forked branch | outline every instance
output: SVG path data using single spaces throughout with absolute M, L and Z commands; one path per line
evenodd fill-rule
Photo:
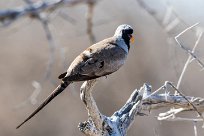
M 156 93 L 151 93 L 151 85 L 145 84 L 138 90 L 134 90 L 130 97 L 122 108 L 117 111 L 110 117 L 104 116 L 106 115 L 101 114 L 98 108 L 92 95 L 92 91 L 95 84 L 97 80 L 91 80 L 83 83 L 81 87 L 81 98 L 85 105 L 88 112 L 88 117 L 89 115 L 88 121 L 79 124 L 79 130 L 88 136 L 123 136 L 127 135 L 127 132 L 132 123 L 134 122 L 135 116 L 140 115 L 144 115 L 141 110 L 145 111 L 154 110 L 161 108 L 173 107 L 175 108 L 165 113 L 160 113 L 158 116 L 158 120 L 166 120 L 173 119 L 177 113 L 188 111 L 198 111 L 203 114 L 204 110 L 204 98 L 189 96 L 184 97 L 180 95 L 176 95 L 168 93 L 157 93 L 160 91 L 166 87 L 169 86 L 173 88 L 167 80 L 164 84 Z M 196 108 L 196 109 L 189 104 L 189 102 L 193 104 Z M 201 119 L 193 119 L 197 121 Z
M 89 120 L 79 124 L 79 130 L 88 136 L 123 136 L 127 134 L 128 129 L 131 125 L 134 120 L 135 115 L 139 115 L 142 108 L 141 109 L 142 92 L 147 88 L 143 87 L 139 90 L 135 90 L 130 97 L 126 103 L 121 109 L 117 111 L 110 117 L 108 117 L 100 113 L 94 100 L 91 93 L 94 85 L 95 85 L 96 81 L 97 80 L 88 80 L 90 81 L 85 81 L 81 87 L 81 98 L 85 105 L 88 112 Z

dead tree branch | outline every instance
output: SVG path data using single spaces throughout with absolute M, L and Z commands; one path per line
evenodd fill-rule
M 79 124 L 79 130 L 83 133 L 88 136 L 123 136 L 127 134 L 128 129 L 131 125 L 134 120 L 135 116 L 139 114 L 142 108 L 141 107 L 142 94 L 140 93 L 147 89 L 143 87 L 139 90 L 135 90 L 122 108 L 116 112 L 110 117 L 106 117 L 106 116 L 100 113 L 94 100 L 91 93 L 94 85 L 95 85 L 96 81 L 97 80 L 91 80 L 83 83 L 81 87 L 81 98 L 85 105 L 88 112 L 89 120 Z
M 189 111 L 195 111 L 195 109 L 188 103 L 192 103 L 196 108 L 199 112 L 204 112 L 204 98 L 189 96 L 185 96 L 185 98 L 181 95 L 176 95 L 168 93 L 158 93 L 158 90 L 156 94 L 154 93 L 153 95 L 151 92 L 151 86 L 147 84 L 145 84 L 146 88 L 149 88 L 147 89 L 146 89 L 143 96 L 145 99 L 144 98 L 142 102 L 143 104 L 143 110 L 147 110 L 156 109 L 164 107 L 169 107 L 182 108 L 184 109 L 178 112 Z M 159 91 L 163 90 L 161 89 L 165 89 L 169 86 L 172 87 L 172 83 L 171 83 L 168 81 L 167 80 Z M 166 88 L 163 87 L 166 86 Z M 173 89 L 175 89 L 174 87 Z
M 199 24 L 197 23 L 189 27 L 176 36 L 175 39 L 177 43 L 183 50 L 189 54 L 189 56 L 185 64 L 181 74 L 178 81 L 177 86 L 177 88 L 179 88 L 181 81 L 183 77 L 185 70 L 186 72 L 187 67 L 190 63 L 191 62 L 194 60 L 196 60 L 199 65 L 200 65 L 202 69 L 204 68 L 204 64 L 194 53 L 197 46 L 202 36 L 203 32 L 201 31 L 198 35 L 198 37 L 192 50 L 188 49 L 183 45 L 182 44 L 178 39 L 178 37 L 179 37 L 187 31 L 196 26 L 197 25 Z
M 180 117 L 175 118 L 175 115 L 182 112 L 191 111 L 198 111 L 203 114 L 204 110 L 204 98 L 197 97 L 191 96 L 185 96 L 185 98 L 180 95 L 161 93 L 152 94 L 151 92 L 152 90 L 150 85 L 145 84 L 138 90 L 136 89 L 131 95 L 124 106 L 113 114 L 110 118 L 100 113 L 98 108 L 92 95 L 92 91 L 95 84 L 97 80 L 91 80 L 83 83 L 81 87 L 81 98 L 85 105 L 88 112 L 88 121 L 79 124 L 79 130 L 88 136 L 123 136 L 127 135 L 127 131 L 130 126 L 134 120 L 136 115 L 142 115 L 140 110 L 146 111 L 155 110 L 160 108 L 175 107 L 164 113 L 160 113 L 157 118 L 160 120 L 167 120 L 174 119 L 172 120 L 197 121 L 202 121 L 202 119 L 192 119 L 178 118 Z M 163 86 L 167 86 L 170 82 L 167 81 Z M 195 105 L 196 109 L 189 104 L 189 102 Z

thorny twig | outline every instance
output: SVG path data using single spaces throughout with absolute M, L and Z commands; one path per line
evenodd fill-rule
M 194 107 L 194 104 L 188 100 L 184 94 L 175 87 L 172 83 L 168 82 L 169 85 L 174 89 L 187 101 L 193 108 L 203 120 L 204 122 L 204 116 L 203 118 L 202 113 L 200 113 L 196 107 L 195 105 Z
M 177 86 L 176 88 L 173 84 L 170 84 L 176 91 L 177 92 L 186 99 L 189 103 L 195 110 L 203 120 L 204 122 L 204 117 L 202 115 L 192 103 L 185 98 L 185 95 L 184 95 L 178 90 L 179 88 L 183 77 L 188 65 L 189 65 L 191 60 L 192 60 L 192 58 L 198 62 L 198 65 L 199 63 L 202 67 L 203 68 L 204 68 L 204 64 L 200 61 L 194 53 L 197 46 L 200 40 L 203 33 L 204 32 L 200 32 L 193 48 L 192 51 L 188 49 L 185 49 L 187 48 L 183 45 L 181 43 L 178 39 L 178 37 L 179 37 L 185 33 L 187 31 L 191 29 L 197 25 L 199 24 L 197 23 L 187 28 L 175 37 L 175 39 L 179 46 L 189 54 L 189 56 L 185 64 L 181 74 L 178 81 Z
M 183 45 L 181 43 L 178 39 L 178 37 L 179 37 L 187 31 L 191 29 L 197 25 L 199 24 L 197 23 L 187 28 L 175 37 L 175 39 L 178 45 L 185 51 L 189 54 L 189 57 L 186 62 L 183 69 L 178 81 L 177 86 L 177 90 L 180 86 L 180 84 L 184 74 L 187 68 L 188 64 L 190 64 L 190 63 L 192 59 L 192 58 L 197 61 L 198 64 L 203 68 L 204 68 L 204 64 L 194 53 L 197 46 L 202 36 L 203 32 L 200 32 L 198 36 L 198 39 L 197 39 L 193 48 L 192 51 L 188 49 Z
M 203 112 L 204 110 L 204 100 L 203 98 L 187 96 L 178 95 L 174 95 L 169 93 L 168 94 L 160 93 L 160 94 L 153 92 L 153 96 L 151 93 L 151 86 L 147 84 L 145 84 L 146 88 L 148 88 L 143 94 L 143 98 L 146 98 L 144 99 L 143 100 L 143 110 L 147 110 L 156 109 L 164 107 L 175 107 L 179 109 L 172 109 L 169 111 L 165 113 L 161 113 L 159 116 L 160 119 L 166 119 L 178 113 L 185 111 L 194 111 L 197 109 L 199 112 Z M 174 89 L 175 86 L 170 82 L 168 81 L 166 81 L 163 86 L 165 88 L 167 88 L 169 86 Z M 188 103 L 193 103 L 193 105 L 196 105 L 196 109 L 194 108 L 193 108 L 191 104 Z M 158 90 L 162 90 L 158 88 L 157 93 L 158 91 Z
M 191 61 L 193 57 L 192 56 L 190 53 L 189 56 L 184 66 L 178 81 L 177 84 L 177 89 L 179 89 L 182 79 L 186 70 L 188 66 L 192 61 Z M 197 40 L 191 52 L 194 53 L 195 50 L 198 44 L 203 33 L 204 32 L 200 32 Z M 182 46 L 181 48 L 183 49 Z
M 143 100 L 145 100 L 149 98 L 159 92 L 160 90 L 165 89 L 166 89 L 168 85 L 173 88 L 173 89 L 179 93 L 179 95 L 181 95 L 189 104 L 190 105 L 191 105 L 193 109 L 197 112 L 200 117 L 204 120 L 203 115 L 202 117 L 202 113 L 200 113 L 196 107 L 197 106 L 193 106 L 195 105 L 187 99 L 189 98 L 186 98 L 186 96 L 174 86 L 171 82 L 167 81 L 163 84 L 165 85 L 163 85 L 158 89 L 152 93 L 151 94 L 147 94 L 146 97 L 145 96 Z M 185 110 L 184 108 L 183 110 Z
M 178 81 L 177 86 L 176 88 L 179 89 L 182 79 L 186 70 L 188 66 L 192 61 L 192 57 L 194 61 L 195 59 L 201 67 L 204 68 L 204 64 L 198 59 L 194 53 L 197 46 L 202 36 L 203 32 L 200 32 L 198 36 L 198 39 L 197 39 L 193 48 L 192 51 L 188 49 L 179 42 L 178 37 L 179 37 L 187 31 L 192 28 L 196 26 L 197 25 L 199 24 L 197 23 L 189 27 L 176 36 L 175 39 L 179 46 L 189 54 L 189 56 L 184 66 Z

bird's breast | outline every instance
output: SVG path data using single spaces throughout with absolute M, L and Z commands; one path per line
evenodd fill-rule
M 105 59 L 106 57 L 104 64 L 104 68 L 103 68 L 105 72 L 110 73 L 117 71 L 120 67 L 124 64 L 127 57 L 127 53 L 122 49 L 118 47 L 113 50 L 110 50 L 108 54 L 106 54 Z

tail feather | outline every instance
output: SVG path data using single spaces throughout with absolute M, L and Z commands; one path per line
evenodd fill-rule
M 53 99 L 65 89 L 70 83 L 70 82 L 61 81 L 63 82 L 49 95 L 37 109 L 29 116 L 20 124 L 15 128 L 17 129 L 21 127 L 21 126 L 29 120 L 35 115 L 42 109 Z

